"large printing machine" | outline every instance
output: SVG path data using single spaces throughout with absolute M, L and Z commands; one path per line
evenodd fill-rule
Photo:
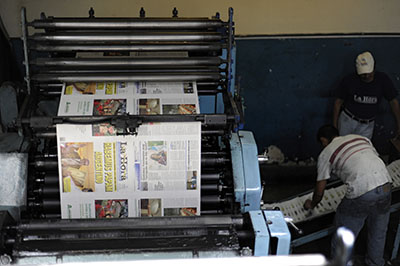
M 180 18 L 174 8 L 172 18 L 147 18 L 144 9 L 140 10 L 140 18 L 97 18 L 91 8 L 88 18 L 61 18 L 47 17 L 42 13 L 39 19 L 27 22 L 25 9 L 21 9 L 21 16 L 26 88 L 20 90 L 8 85 L 0 91 L 2 102 L 2 121 L 11 121 L 2 136 L 2 149 L 0 155 L 0 170 L 0 264 L 26 264 L 145 259 L 150 258 L 192 258 L 285 255 L 289 254 L 290 234 L 282 212 L 274 210 L 260 210 L 262 192 L 256 146 L 252 133 L 240 130 L 243 123 L 240 95 L 235 87 L 234 72 L 235 49 L 234 44 L 233 9 L 229 10 L 229 22 L 223 22 L 217 13 L 213 18 Z M 60 199 L 55 126 L 62 123 L 85 124 L 108 122 L 123 130 L 124 134 L 134 134 L 141 124 L 151 122 L 198 121 L 202 123 L 201 148 L 201 215 L 193 217 L 165 217 L 114 219 L 60 219 Z M 201 114 L 193 115 L 138 115 L 74 117 L 55 116 L 63 82 L 80 82 L 147 81 L 197 81 Z M 95 53 L 146 53 L 155 55 L 146 58 L 130 57 L 76 58 L 76 52 Z M 281 259 L 281 265 L 325 265 L 329 262 L 311 256 L 305 262 L 295 258 L 286 263 Z M 162 52 L 187 52 L 187 57 L 156 57 Z

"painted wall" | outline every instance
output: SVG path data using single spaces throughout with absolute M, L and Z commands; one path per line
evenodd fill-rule
M 233 7 L 235 13 L 234 18 L 236 25 L 236 34 L 241 35 L 328 33 L 378 32 L 400 32 L 400 21 L 398 17 L 400 10 L 400 0 L 386 0 L 382 1 L 372 0 L 282 0 L 251 0 L 247 1 L 239 0 L 205 0 L 201 1 L 187 0 L 112 0 L 70 0 L 66 1 L 56 0 L 0 0 L 0 15 L 11 37 L 20 36 L 20 8 L 24 5 L 27 9 L 28 21 L 38 18 L 41 12 L 45 12 L 47 16 L 87 16 L 90 7 L 94 7 L 96 16 L 138 16 L 140 7 L 144 7 L 148 16 L 171 16 L 173 7 L 178 7 L 180 17 L 212 17 L 216 12 L 220 12 L 222 18 L 226 21 L 228 7 Z
M 400 37 L 375 37 L 371 38 L 361 37 L 352 38 L 346 37 L 331 38 L 255 39 L 247 39 L 237 40 L 237 75 L 241 79 L 242 94 L 245 100 L 245 109 L 246 129 L 253 131 L 259 148 L 259 152 L 270 145 L 277 145 L 288 157 L 304 159 L 312 156 L 316 157 L 321 148 L 316 139 L 316 133 L 319 127 L 332 121 L 332 111 L 334 99 L 333 93 L 342 77 L 355 71 L 354 62 L 357 55 L 361 52 L 368 50 L 372 52 L 375 57 L 377 70 L 386 72 L 391 78 L 396 88 L 400 89 L 400 52 L 398 48 L 400 44 Z M 383 100 L 377 118 L 373 142 L 381 153 L 387 154 L 390 148 L 388 140 L 395 132 L 395 126 L 394 119 L 387 101 Z

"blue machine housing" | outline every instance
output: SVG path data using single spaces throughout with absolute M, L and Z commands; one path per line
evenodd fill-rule
M 260 205 L 262 193 L 261 190 L 261 181 L 258 160 L 257 147 L 252 133 L 248 131 L 240 131 L 237 133 L 233 133 L 230 142 L 233 173 L 235 196 L 235 201 L 240 204 L 240 209 L 242 213 L 250 211 L 260 210 Z
M 283 216 L 282 212 L 278 211 L 250 211 L 249 213 L 253 228 L 255 238 L 254 251 L 254 256 L 267 256 L 271 254 L 270 245 L 270 241 L 273 237 L 277 238 L 277 249 L 273 252 L 277 255 L 289 255 L 291 237 L 286 223 Z

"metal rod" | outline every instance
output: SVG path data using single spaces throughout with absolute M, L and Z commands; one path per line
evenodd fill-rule
M 50 96 L 55 95 L 59 95 L 61 94 L 62 86 L 61 84 L 59 87 L 49 87 L 43 86 L 41 85 L 46 83 L 41 83 L 43 84 L 39 84 L 39 90 L 40 94 L 42 94 Z M 198 87 L 198 94 L 201 95 L 214 95 L 219 93 L 223 93 L 223 91 L 219 89 L 203 89 Z
M 224 135 L 225 133 L 225 131 L 223 130 L 202 130 L 201 134 L 202 136 L 217 135 Z
M 45 214 L 44 213 L 43 218 L 50 219 L 57 219 L 61 218 L 61 215 L 59 214 Z
M 202 157 L 201 160 L 201 165 L 205 167 L 214 166 L 223 165 L 229 162 L 230 162 L 230 160 L 226 158 L 218 157 L 220 158 L 210 158 Z
M 74 28 L 79 29 L 83 28 L 98 29 L 195 29 L 218 28 L 224 26 L 225 23 L 220 20 L 212 19 L 157 19 L 121 18 L 100 18 L 92 19 L 52 18 L 54 19 L 36 20 L 28 24 L 34 28 L 59 29 L 65 28 L 69 29 Z
M 57 124 L 67 123 L 80 124 L 88 124 L 104 122 L 112 122 L 135 120 L 142 123 L 161 122 L 187 122 L 196 121 L 203 122 L 206 126 L 224 127 L 228 124 L 226 123 L 235 121 L 235 117 L 231 115 L 221 114 L 197 114 L 195 115 L 164 115 L 160 116 L 156 115 L 132 115 L 110 116 L 61 116 L 53 117 L 33 116 L 29 118 L 21 118 L 17 123 L 28 125 L 33 128 L 50 128 Z
M 110 57 L 103 58 L 39 58 L 31 61 L 31 64 L 43 67 L 44 66 L 48 67 L 51 66 L 63 66 L 65 67 L 70 66 L 74 67 L 85 66 L 85 67 L 92 66 L 113 67 L 114 66 L 157 66 L 161 65 L 170 66 L 217 66 L 222 64 L 223 60 L 218 57 L 203 57 L 181 58 L 155 58 L 151 57 L 147 58 L 133 57 L 126 58 Z
M 228 35 L 227 60 L 227 66 L 228 70 L 227 77 L 226 82 L 227 80 L 227 89 L 230 90 L 232 77 L 231 78 L 232 72 L 232 52 L 234 31 L 233 26 L 233 9 L 231 6 L 229 9 Z
M 221 85 L 220 83 L 216 82 L 209 82 L 206 81 L 202 82 L 198 82 L 197 84 L 198 88 L 203 87 L 201 86 L 208 87 L 212 87 Z
M 215 209 L 216 210 L 209 209 L 211 210 L 201 210 L 201 215 L 209 215 L 222 214 L 223 212 L 224 211 L 217 209 L 219 210 Z
M 201 95 L 215 95 L 219 93 L 222 93 L 222 91 L 218 89 L 198 89 L 198 94 Z
M 45 188 L 47 186 L 54 187 L 54 186 L 59 184 L 59 175 L 55 173 L 53 174 L 47 174 L 42 178 L 38 178 L 34 181 L 40 184 L 44 184 Z M 208 173 L 206 174 L 201 174 L 201 179 L 202 183 L 203 181 L 207 182 L 212 181 L 215 183 L 220 179 L 221 175 L 221 174 Z
M 241 227 L 243 224 L 243 218 L 240 216 L 223 215 L 219 216 L 203 216 L 181 217 L 153 217 L 149 218 L 145 217 L 137 218 L 115 219 L 88 219 L 62 220 L 42 221 L 38 220 L 24 221 L 15 227 L 20 230 L 64 230 L 69 229 L 86 231 L 84 230 L 115 229 L 129 229 L 152 228 L 161 226 L 165 228 L 189 228 L 187 227 L 195 228 L 201 226 L 213 226 L 218 227 L 224 225 L 235 225 Z
M 36 132 L 35 135 L 36 137 L 41 138 L 55 138 L 57 136 L 56 133 L 57 132 Z M 59 95 L 62 93 L 60 92 L 57 94 Z
M 21 10 L 21 19 L 22 35 L 23 45 L 24 55 L 25 75 L 25 79 L 27 86 L 28 95 L 31 94 L 31 86 L 30 73 L 29 64 L 28 47 L 28 43 L 27 45 L 28 39 L 28 34 L 26 22 L 26 10 L 27 9 L 23 8 Z
M 170 81 L 193 81 L 216 80 L 220 80 L 222 76 L 218 73 L 211 73 L 201 74 L 203 73 L 171 74 L 168 75 L 164 74 L 139 74 L 134 75 L 127 73 L 119 74 L 111 73 L 108 75 L 95 74 L 89 75 L 66 75 L 44 74 L 38 74 L 33 76 L 32 80 L 39 82 L 52 82 L 56 81 L 63 82 L 82 82 L 91 81 L 95 82 L 108 81 Z
M 168 238 L 187 235 L 190 234 L 191 239 L 209 234 L 209 228 L 200 227 L 195 230 L 192 228 L 175 228 L 168 230 L 162 227 L 145 230 L 141 229 L 137 230 L 103 230 L 94 232 L 89 230 L 83 231 L 82 230 L 76 231 L 71 231 L 67 230 L 61 231 L 57 231 L 54 233 L 48 231 L 23 235 L 21 241 L 25 243 L 33 241 L 46 241 L 47 243 L 50 241 L 102 241 L 106 239 L 107 241 L 120 240 L 128 241 L 129 240 L 143 241 L 153 238 L 156 236 L 162 238 Z M 218 228 L 213 230 L 219 230 Z
M 126 32 L 114 32 L 110 33 L 108 32 L 98 33 L 86 32 L 72 33 L 68 32 L 56 34 L 35 34 L 30 37 L 33 41 L 50 41 L 73 42 L 105 42 L 110 41 L 114 42 L 118 41 L 125 42 L 150 42 L 154 41 L 161 42 L 173 42 L 182 41 L 187 42 L 198 41 L 196 42 L 218 41 L 222 41 L 222 35 L 218 33 L 205 33 L 201 32 L 183 33 L 154 33 L 142 32 L 138 33 Z
M 210 157 L 215 156 L 226 156 L 229 154 L 225 151 L 203 151 L 201 152 L 202 156 L 206 156 Z
M 112 73 L 115 74 L 120 74 L 127 73 L 131 75 L 144 74 L 146 75 L 155 74 L 171 75 L 181 73 L 187 74 L 188 73 L 194 74 L 197 73 L 205 74 L 210 73 L 219 73 L 222 71 L 216 66 L 184 66 L 184 68 L 177 66 L 166 65 L 157 65 L 155 69 L 154 66 L 148 65 L 138 66 L 140 65 L 125 66 L 121 65 L 117 66 L 113 66 L 113 69 L 108 68 L 104 65 L 78 66 L 80 67 L 70 68 L 72 66 L 65 66 L 69 69 L 58 66 L 55 68 L 49 68 L 41 69 L 37 74 L 46 75 L 52 74 L 61 75 L 73 75 L 108 74 Z
M 57 136 L 55 131 L 40 132 L 40 131 L 35 133 L 35 136 L 39 138 L 54 138 Z M 202 130 L 201 135 L 203 136 L 220 135 L 224 135 L 225 133 L 225 131 L 223 130 Z M 62 93 L 60 92 L 57 94 L 59 95 Z
M 149 44 L 145 45 L 133 44 L 128 44 L 124 45 L 118 44 L 100 45 L 102 44 L 94 45 L 83 44 L 75 45 L 67 45 L 63 44 L 59 45 L 37 44 L 30 46 L 31 49 L 34 50 L 50 52 L 64 52 L 87 51 L 91 52 L 114 51 L 178 51 L 218 51 L 222 49 L 223 45 L 220 43 L 207 43 L 203 44 L 199 43 L 195 44 L 177 44 L 179 43 L 172 44 L 167 44 Z

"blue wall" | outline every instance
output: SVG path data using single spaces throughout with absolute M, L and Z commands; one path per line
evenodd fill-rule
M 317 156 L 321 148 L 315 139 L 316 132 L 322 124 L 331 123 L 334 98 L 333 91 L 344 75 L 355 71 L 354 62 L 356 55 L 366 50 L 371 51 L 375 58 L 377 70 L 386 72 L 392 79 L 397 89 L 400 88 L 400 37 L 341 37 L 335 36 L 334 38 L 320 37 L 247 39 L 243 38 L 237 40 L 237 77 L 240 77 L 240 83 L 245 104 L 245 129 L 254 132 L 260 154 L 269 145 L 276 145 L 291 159 L 295 158 L 304 159 Z M 388 154 L 390 147 L 388 141 L 396 129 L 393 117 L 387 102 L 383 101 L 376 123 L 373 141 L 379 152 Z

